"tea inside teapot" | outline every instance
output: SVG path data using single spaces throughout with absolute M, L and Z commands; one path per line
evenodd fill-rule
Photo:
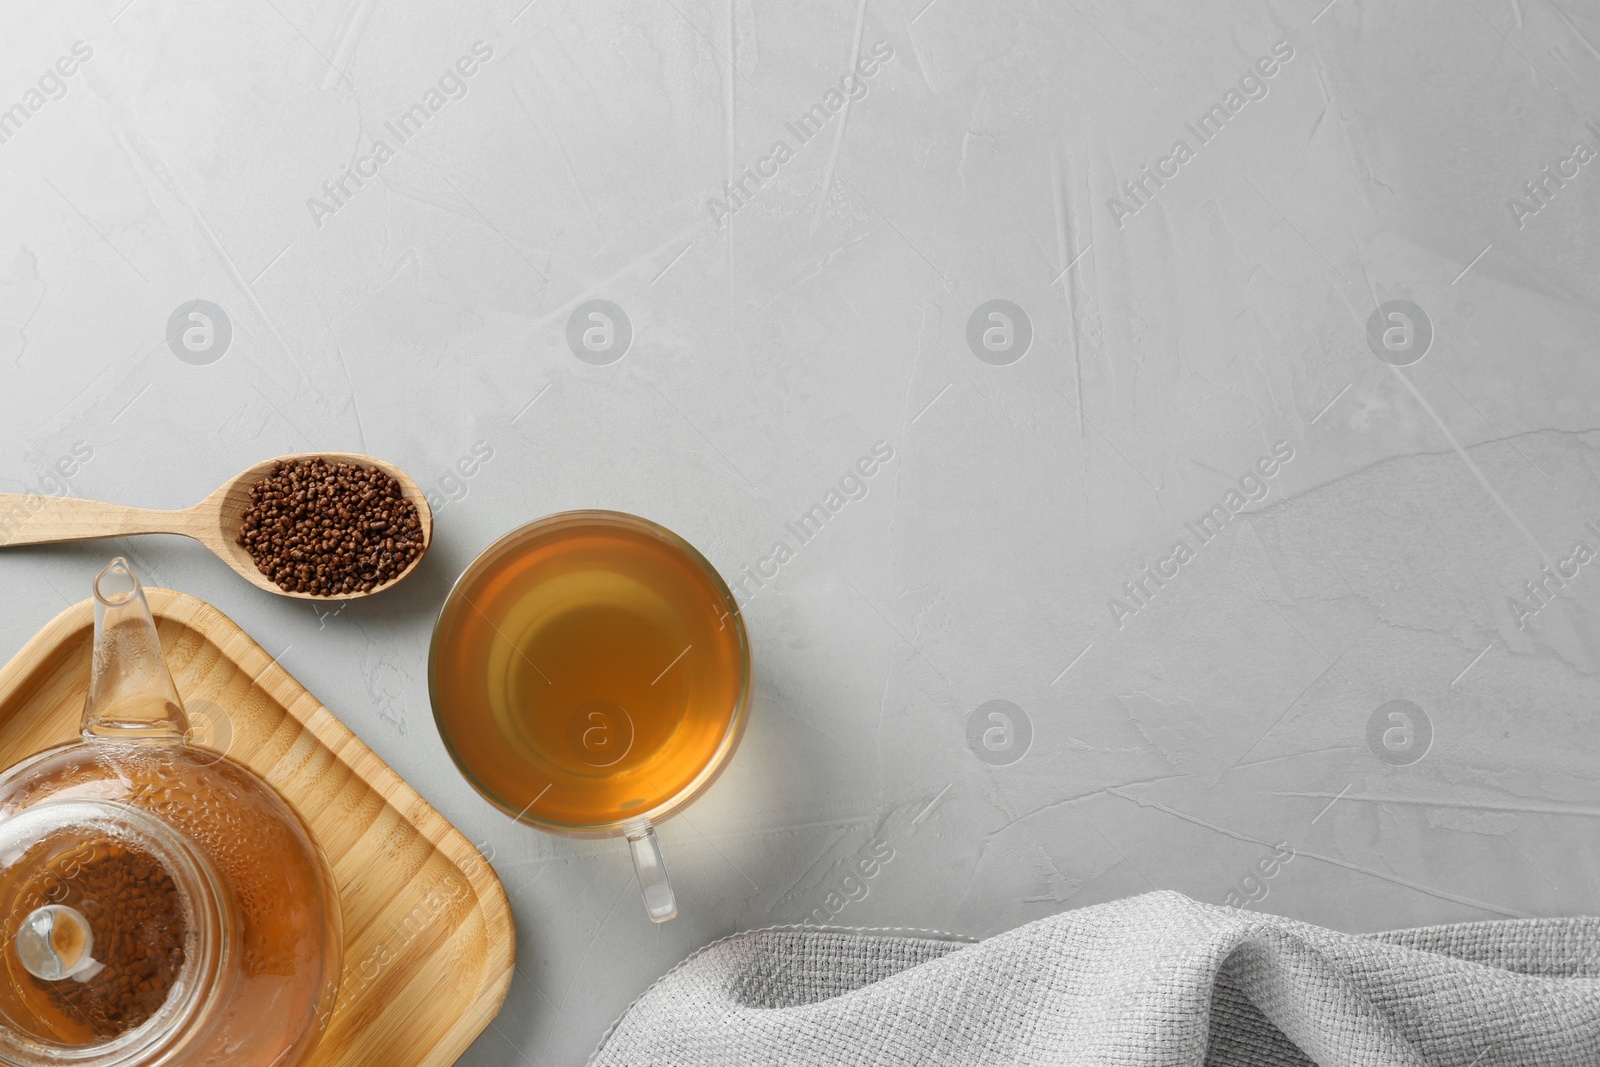
M 327 862 L 300 817 L 263 779 L 225 754 L 189 743 L 190 724 L 165 663 L 154 620 L 132 569 L 119 557 L 94 582 L 95 642 L 81 740 L 40 752 L 0 775 L 0 1065 L 77 1064 L 97 1067 L 226 1063 L 234 1067 L 290 1067 L 306 1059 L 332 1014 L 342 956 L 342 926 L 338 898 Z

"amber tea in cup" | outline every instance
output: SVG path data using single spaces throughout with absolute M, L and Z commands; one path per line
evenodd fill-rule
M 651 918 L 661 922 L 677 913 L 652 827 L 707 788 L 737 743 L 747 710 L 750 670 L 746 633 L 726 583 L 693 547 L 666 529 L 641 518 L 614 512 L 585 511 L 556 514 L 516 530 L 485 551 L 458 580 L 436 624 L 430 658 L 430 690 L 440 734 L 461 771 L 486 798 L 513 817 L 537 827 L 572 836 L 626 836 L 630 841 Z

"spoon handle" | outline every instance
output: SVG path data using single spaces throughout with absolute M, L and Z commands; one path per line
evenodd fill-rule
M 190 512 L 141 509 L 87 500 L 27 494 L 0 493 L 0 546 L 40 544 L 148 533 L 170 533 L 198 536 L 196 520 Z

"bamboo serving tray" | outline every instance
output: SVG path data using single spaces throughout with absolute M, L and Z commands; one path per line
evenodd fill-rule
M 146 589 L 170 672 L 191 713 L 197 742 L 221 749 L 265 778 L 290 801 L 307 823 L 330 861 L 342 904 L 345 937 L 343 974 L 334 1015 L 309 1064 L 315 1067 L 442 1067 L 452 1064 L 493 1019 L 505 998 L 513 970 L 514 930 L 506 893 L 478 850 L 225 615 L 201 600 L 170 590 Z M 0 671 L 0 768 L 42 749 L 77 737 L 87 688 L 93 633 L 92 604 L 86 600 L 59 614 Z

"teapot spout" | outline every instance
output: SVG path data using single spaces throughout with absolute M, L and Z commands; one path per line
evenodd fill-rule
M 94 578 L 93 589 L 95 631 L 90 683 L 81 727 L 86 738 L 141 740 L 180 742 L 188 732 L 188 719 L 165 662 L 153 618 L 140 583 L 125 558 L 116 557 Z

